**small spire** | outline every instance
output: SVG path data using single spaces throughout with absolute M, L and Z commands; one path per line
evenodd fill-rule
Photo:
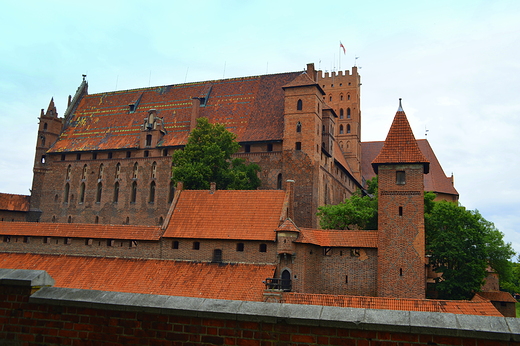
M 400 112 L 404 112 L 403 108 L 402 107 L 402 103 L 401 105 L 402 98 L 399 98 L 399 107 L 397 111 Z

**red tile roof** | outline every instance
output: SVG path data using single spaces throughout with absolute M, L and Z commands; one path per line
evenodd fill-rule
M 476 293 L 473 299 L 471 300 L 486 300 L 498 302 L 509 302 L 514 303 L 518 302 L 514 298 L 509 292 L 499 291 L 485 291 L 477 293 Z
M 36 236 L 83 238 L 112 239 L 143 240 L 159 240 L 163 231 L 158 227 L 119 225 L 85 224 L 53 223 L 16 222 L 0 222 L 0 235 Z
M 273 277 L 275 269 L 274 265 L 218 264 L 183 262 L 179 262 L 167 260 L 150 260 L 51 255 L 0 253 L 0 268 L 13 269 L 22 269 L 45 270 L 54 278 L 56 287 L 87 289 L 123 292 L 209 298 L 217 299 L 262 301 L 264 286 L 262 282 L 268 277 Z
M 300 235 L 296 241 L 296 242 L 313 244 L 321 246 L 334 247 L 354 247 L 373 248 L 377 248 L 378 239 L 378 235 L 377 231 L 360 231 L 338 230 L 326 230 L 308 229 L 300 228 Z
M 418 139 L 417 143 L 421 151 L 430 163 L 430 173 L 425 175 L 424 176 L 424 187 L 425 191 L 431 191 L 441 193 L 456 195 L 458 196 L 458 192 L 453 185 L 451 178 L 446 176 L 434 152 L 429 143 L 426 139 Z M 375 173 L 371 164 L 371 163 L 382 149 L 384 142 L 380 141 L 375 141 L 371 142 L 361 142 L 362 174 L 365 179 L 368 180 L 375 176 Z
M 229 130 L 236 134 L 238 141 L 281 140 L 283 135 L 284 92 L 282 87 L 297 77 L 299 72 L 286 73 L 164 86 L 87 95 L 82 98 L 69 123 L 57 142 L 52 146 L 49 152 L 57 152 L 138 148 L 141 129 L 149 109 L 156 109 L 159 117 L 163 118 L 164 128 L 167 132 L 158 144 L 159 147 L 185 145 L 189 133 L 193 97 L 206 96 L 206 103 L 199 108 L 199 116 L 208 117 L 211 123 L 222 123 Z M 129 112 L 129 104 L 137 104 L 135 112 Z
M 163 237 L 183 238 L 254 240 L 275 241 L 275 231 L 283 220 L 281 220 L 286 193 L 282 190 L 217 190 L 212 194 L 206 190 L 183 190 L 180 196 Z
M 283 86 L 284 89 L 289 88 L 299 87 L 310 86 L 315 86 L 318 88 L 322 95 L 325 95 L 325 93 L 319 84 L 310 77 L 307 73 L 308 72 L 303 72 L 295 78 L 290 82 Z
M 4 193 L 0 193 L 0 210 L 25 212 L 29 211 L 30 203 L 30 196 L 24 195 L 10 194 Z
M 376 158 L 371 162 L 377 174 L 377 168 L 379 164 L 394 163 L 423 163 L 425 168 L 425 173 L 428 173 L 429 166 L 429 162 L 422 153 L 418 146 L 405 113 L 402 109 L 400 105 L 389 131 L 383 147 Z
M 447 313 L 476 315 L 493 316 L 504 317 L 490 302 L 480 301 L 459 301 L 437 300 L 418 299 L 396 298 L 373 297 L 337 295 L 316 294 L 294 293 L 286 293 L 283 297 L 283 303 L 315 305 L 374 309 L 413 311 L 438 312 Z

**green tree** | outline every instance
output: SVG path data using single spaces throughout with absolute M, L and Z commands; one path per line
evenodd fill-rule
M 207 118 L 202 117 L 197 120 L 197 125 L 188 138 L 188 142 L 184 149 L 175 151 L 173 157 L 172 180 L 176 182 L 183 182 L 185 188 L 194 190 L 209 189 L 211 182 L 215 182 L 218 189 L 255 189 L 261 184 L 257 174 L 261 169 L 257 164 L 246 164 L 245 160 L 236 158 L 232 160 L 231 156 L 239 150 L 240 146 L 236 141 L 236 135 L 230 132 L 221 124 L 210 124 Z
M 434 286 L 442 299 L 466 299 L 479 290 L 486 275 L 486 269 L 488 265 L 499 273 L 501 282 L 511 277 L 512 268 L 510 260 L 514 253 L 510 244 L 504 242 L 502 233 L 490 222 L 484 219 L 478 211 L 469 211 L 457 204 L 443 201 L 434 201 L 436 195 L 431 192 L 425 192 L 424 197 L 426 246 L 427 253 L 430 257 L 430 263 L 438 273 L 443 273 Z M 364 196 L 359 190 L 350 198 L 337 205 L 328 205 L 320 207 L 318 213 L 321 227 L 327 229 L 377 229 L 377 178 L 369 181 L 368 188 Z M 517 282 L 520 287 L 520 275 Z

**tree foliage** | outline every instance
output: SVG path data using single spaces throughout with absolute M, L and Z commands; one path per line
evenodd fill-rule
M 231 156 L 239 150 L 240 146 L 236 141 L 236 135 L 230 132 L 221 124 L 210 124 L 207 118 L 202 117 L 197 120 L 197 125 L 188 138 L 188 142 L 184 149 L 175 151 L 173 157 L 172 180 L 176 182 L 183 182 L 185 188 L 194 190 L 209 189 L 211 182 L 215 182 L 218 189 L 255 189 L 261 184 L 257 174 L 261 169 L 257 164 L 246 164 L 245 160 L 236 158 L 232 160 Z
M 510 260 L 514 253 L 510 244 L 504 242 L 502 233 L 490 222 L 483 218 L 478 211 L 470 211 L 457 204 L 444 201 L 434 201 L 436 195 L 431 192 L 425 192 L 424 197 L 426 248 L 431 264 L 435 271 L 442 274 L 435 283 L 435 290 L 439 293 L 439 298 L 448 299 L 466 299 L 471 298 L 472 294 L 480 290 L 488 265 L 500 274 L 501 281 L 511 277 L 512 268 Z M 327 229 L 377 229 L 377 178 L 369 181 L 367 193 L 363 196 L 359 190 L 352 197 L 337 205 L 327 205 L 319 208 L 320 227 Z M 518 268 L 518 280 L 509 285 L 520 289 L 520 268 Z

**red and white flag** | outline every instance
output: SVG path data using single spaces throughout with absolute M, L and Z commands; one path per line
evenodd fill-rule
M 346 53 L 346 49 L 340 40 L 340 48 L 342 48 L 345 56 Z

